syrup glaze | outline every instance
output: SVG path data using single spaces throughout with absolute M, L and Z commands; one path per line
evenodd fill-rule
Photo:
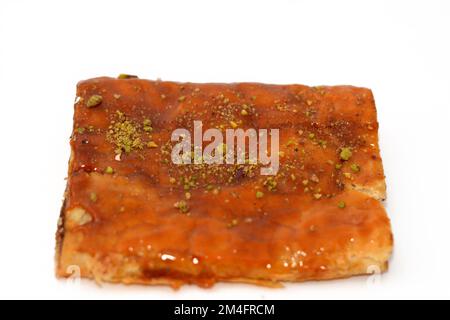
M 189 282 L 208 286 L 219 280 L 266 281 L 324 279 L 365 273 L 368 263 L 379 263 L 382 270 L 390 254 L 392 239 L 389 220 L 379 201 L 353 188 L 374 189 L 384 198 L 384 175 L 378 147 L 376 111 L 372 93 L 367 89 L 347 86 L 331 87 L 309 87 L 298 85 L 269 85 L 253 83 L 215 84 L 180 83 L 134 79 L 96 78 L 79 83 L 71 144 L 72 150 L 65 204 L 63 210 L 64 234 L 57 274 L 62 276 L 74 253 L 88 254 L 107 266 L 110 256 L 121 256 L 123 265 L 132 262 L 138 266 L 133 282 L 145 282 L 152 279 L 167 279 L 174 286 Z M 193 120 L 202 120 L 204 128 L 228 129 L 236 125 L 243 129 L 280 128 L 280 168 L 276 176 L 261 176 L 257 165 L 175 165 L 170 161 L 172 131 L 177 128 L 192 130 Z M 89 216 L 82 224 L 70 223 L 68 216 L 74 208 L 82 208 Z M 83 275 L 101 279 L 100 271 L 82 270 Z M 343 149 L 351 150 L 351 156 L 344 160 L 341 154 Z

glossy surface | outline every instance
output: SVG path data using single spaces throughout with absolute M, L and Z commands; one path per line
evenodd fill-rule
M 322 279 L 348 276 L 367 272 L 367 266 L 375 265 L 384 270 L 391 251 L 392 239 L 389 222 L 383 207 L 374 197 L 385 198 L 384 175 L 378 147 L 376 111 L 371 90 L 346 86 L 313 88 L 297 85 L 276 86 L 250 83 L 224 84 L 197 84 L 125 79 L 96 78 L 78 84 L 67 194 L 62 213 L 63 219 L 59 234 L 58 276 L 67 276 L 65 267 L 78 261 L 77 254 L 88 254 L 96 263 L 82 264 L 82 275 L 102 281 L 120 281 L 130 283 L 168 283 L 176 286 L 188 282 L 208 286 L 219 280 L 253 282 L 267 284 L 272 281 Z M 260 175 L 258 166 L 242 165 L 173 165 L 170 159 L 172 131 L 177 128 L 192 130 L 193 120 L 202 120 L 204 128 L 228 129 L 237 124 L 239 128 L 280 128 L 280 171 L 272 178 Z M 86 102 L 94 95 L 102 96 L 101 102 L 88 108 Z M 340 154 L 345 147 L 352 151 L 349 160 L 343 160 Z M 74 214 L 74 209 L 80 209 L 82 213 Z

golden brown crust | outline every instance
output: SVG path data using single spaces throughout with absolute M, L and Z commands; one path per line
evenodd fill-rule
M 67 191 L 57 238 L 57 277 L 68 277 L 67 269 L 72 265 L 80 266 L 81 276 L 100 281 L 149 284 L 167 284 L 177 287 L 187 282 L 207 287 L 218 281 L 243 282 L 274 286 L 281 281 L 321 280 L 370 273 L 373 266 L 384 272 L 393 247 L 389 220 L 379 200 L 385 199 L 384 173 L 378 147 L 376 110 L 371 90 L 346 86 L 332 87 L 279 86 L 250 83 L 222 84 L 197 84 L 127 79 L 96 78 L 79 83 L 77 93 L 80 98 L 75 106 L 74 129 L 71 141 L 72 150 Z M 192 129 L 192 120 L 202 120 L 205 127 L 226 128 L 236 124 L 243 128 L 280 128 L 280 172 L 268 182 L 268 176 L 260 176 L 258 168 L 244 166 L 176 166 L 170 162 L 170 133 L 177 127 Z M 173 206 L 181 201 L 186 202 L 186 211 Z M 341 154 L 343 148 L 351 153 L 348 158 Z M 265 195 L 261 199 L 254 196 L 259 190 Z

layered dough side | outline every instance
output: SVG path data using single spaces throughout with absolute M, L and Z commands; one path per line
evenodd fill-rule
M 63 210 L 65 217 L 64 239 L 61 243 L 61 254 L 58 259 L 57 274 L 60 278 L 69 276 L 73 266 L 79 266 L 82 277 L 94 279 L 98 282 L 114 282 L 148 284 L 168 284 L 174 287 L 187 283 L 192 283 L 207 287 L 218 281 L 253 283 L 268 286 L 275 286 L 284 281 L 324 280 L 385 271 L 392 251 L 392 237 L 389 220 L 381 203 L 359 191 L 349 191 L 332 200 L 314 201 L 291 197 L 287 203 L 280 195 L 254 206 L 253 201 L 245 202 L 251 191 L 241 191 L 242 196 L 239 202 L 243 222 L 231 229 L 225 216 L 230 207 L 205 207 L 194 223 L 191 216 L 181 216 L 172 210 L 172 204 L 175 199 L 167 198 L 158 200 L 160 190 L 146 185 L 144 181 L 95 173 L 78 173 L 71 178 L 74 185 L 82 185 L 84 191 L 69 198 Z M 263 218 L 254 213 L 263 208 L 270 210 L 273 206 L 279 209 L 280 214 Z M 95 204 L 81 200 L 88 198 L 89 190 L 97 190 L 98 199 Z M 130 193 L 125 211 L 121 213 L 122 195 Z M 150 212 L 139 204 L 146 202 L 156 205 Z M 336 208 L 336 201 L 345 201 L 347 210 Z M 198 203 L 208 201 L 199 194 Z

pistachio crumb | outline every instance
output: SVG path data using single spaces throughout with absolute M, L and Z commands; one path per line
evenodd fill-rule
M 183 102 L 184 101 L 186 97 L 184 96 L 180 96 L 178 99 L 179 102 Z
M 241 110 L 241 115 L 246 116 L 248 115 L 248 111 L 244 109 Z
M 114 169 L 110 166 L 107 166 L 104 171 L 104 172 L 108 174 L 112 174 L 114 173 Z
M 94 95 L 93 95 L 87 100 L 86 105 L 88 108 L 95 107 L 101 104 L 103 99 L 101 95 L 96 95 L 98 94 Z
M 153 141 L 151 141 L 147 143 L 147 146 L 150 148 L 156 148 L 159 146 Z
M 360 171 L 360 167 L 359 165 L 354 163 L 354 165 L 353 163 L 350 167 L 352 171 L 356 173 Z
M 276 191 L 277 184 L 277 180 L 276 182 L 273 177 L 270 177 L 266 179 L 263 184 L 266 186 L 269 191 Z
M 342 209 L 346 207 L 346 203 L 343 201 L 339 201 L 338 204 L 338 208 Z
M 124 79 L 139 78 L 136 75 L 124 74 L 119 74 L 117 78 L 120 79 Z
M 139 126 L 132 121 L 127 119 L 123 112 L 117 111 L 116 110 L 117 120 L 112 120 L 109 129 L 107 133 L 107 140 L 112 143 L 116 145 L 115 154 L 121 154 L 122 152 L 129 153 L 134 150 L 142 149 L 144 147 L 144 143 L 140 137 Z
M 257 191 L 256 194 L 256 198 L 259 199 L 263 197 L 264 195 L 264 193 L 260 191 Z
M 322 194 L 318 193 L 316 193 L 313 195 L 315 199 L 319 200 L 322 196 Z
M 147 132 L 151 132 L 153 130 L 152 125 L 152 123 L 150 119 L 146 118 L 145 120 L 144 118 L 143 125 L 143 130 Z
M 345 147 L 341 149 L 340 156 L 341 159 L 346 161 L 350 159 L 352 155 L 352 152 L 350 148 L 346 147 Z
M 185 202 L 187 201 L 181 200 L 177 202 L 173 206 L 181 211 L 179 212 L 186 213 L 189 211 L 189 207 L 187 203 Z
M 236 127 L 237 129 L 238 125 L 235 121 L 231 121 L 229 122 L 231 126 L 231 127 L 235 129 Z
M 85 132 L 85 128 L 84 127 L 80 127 L 76 129 L 79 134 L 83 134 Z

